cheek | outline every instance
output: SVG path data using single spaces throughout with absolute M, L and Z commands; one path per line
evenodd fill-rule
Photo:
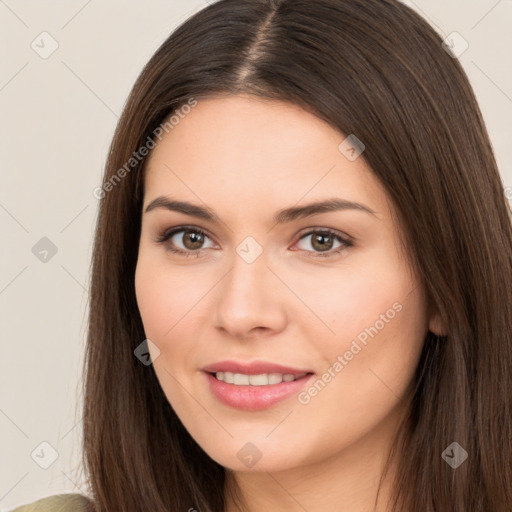
M 325 365 L 325 370 L 334 376 L 326 386 L 332 391 L 325 393 L 317 402 L 328 408 L 329 400 L 346 400 L 349 408 L 354 407 L 353 414 L 363 414 L 368 406 L 385 411 L 406 388 L 416 368 L 428 327 L 426 305 L 421 288 L 410 273 L 410 269 L 391 250 L 369 255 L 368 260 L 357 266 L 346 266 L 329 280 L 320 278 L 313 287 L 313 277 L 299 279 L 301 295 L 308 298 L 308 304 L 330 329 L 323 328 L 318 321 L 314 321 L 315 329 L 309 329 L 305 323 L 301 324 L 302 330 L 307 330 L 309 339 L 314 340 L 316 350 L 320 353 Z
M 174 270 L 171 275 L 167 266 L 155 264 L 155 259 L 139 257 L 135 275 L 135 287 L 137 302 L 146 337 L 158 347 L 159 352 L 157 358 L 152 352 L 152 367 L 169 402 L 179 409 L 190 405 L 177 382 L 185 382 L 188 377 L 187 372 L 193 368 L 194 344 L 176 342 L 185 337 L 194 321 L 193 306 L 197 301 L 196 293 L 191 293 L 195 288 L 182 272 Z M 204 291 L 199 295 L 204 295 Z
M 364 332 L 366 328 L 378 321 L 380 326 L 382 314 L 392 319 L 398 316 L 397 310 L 404 301 L 412 286 L 405 278 L 403 273 L 398 274 L 381 272 L 382 265 L 378 271 L 373 264 L 362 268 L 342 266 L 338 269 L 323 269 L 312 274 L 297 274 L 287 276 L 289 282 L 294 282 L 294 292 L 304 305 L 318 317 L 308 322 L 317 331 L 316 341 L 321 333 L 321 338 L 334 346 L 342 340 L 351 339 Z M 296 319 L 304 326 L 301 316 L 297 315 Z
M 168 265 L 156 263 L 155 258 L 149 259 L 142 255 L 138 261 L 135 276 L 135 287 L 137 302 L 144 327 L 146 335 L 162 342 L 172 337 L 174 331 L 178 330 L 181 324 L 186 323 L 189 319 L 189 311 L 193 310 L 193 305 L 197 303 L 207 290 L 207 286 L 199 286 L 190 273 L 179 269 L 173 269 Z
M 328 408 L 337 402 L 340 406 L 339 422 L 347 415 L 364 423 L 383 418 L 397 403 L 406 390 L 414 374 L 424 342 L 427 326 L 424 298 L 418 288 L 401 274 L 401 280 L 396 276 L 385 286 L 372 286 L 368 280 L 359 280 L 338 294 L 338 315 L 336 336 L 323 337 L 322 353 L 325 357 L 326 370 L 321 379 L 326 385 L 319 383 L 317 388 L 322 391 L 315 400 L 319 408 Z
M 165 280 L 157 278 L 158 273 L 143 261 L 139 261 L 136 271 L 135 278 L 135 286 L 137 302 L 144 327 L 146 336 L 150 339 L 158 340 L 164 335 L 167 330 L 171 328 L 169 312 L 172 308 L 173 295 L 169 293 L 165 293 L 167 286 Z
M 353 340 L 357 340 L 361 346 L 367 348 L 373 340 L 379 341 L 373 344 L 378 351 L 380 347 L 388 351 L 394 346 L 402 345 L 405 350 L 416 340 L 423 337 L 427 328 L 426 308 L 422 290 L 407 263 L 401 259 L 390 241 L 384 239 L 382 243 L 366 253 L 355 265 L 346 268 L 334 279 L 330 281 L 327 293 L 318 307 L 325 311 L 332 322 L 332 329 L 338 339 L 342 340 L 341 345 L 348 349 Z

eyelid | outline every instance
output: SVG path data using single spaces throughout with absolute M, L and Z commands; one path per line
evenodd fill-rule
M 297 235 L 299 241 L 303 236 L 309 235 L 313 233 L 319 233 L 326 232 L 344 239 L 348 242 L 354 242 L 356 239 L 346 233 L 336 229 L 327 227 L 314 226 L 312 227 L 308 227 L 301 230 Z
M 346 250 L 354 245 L 354 238 L 336 229 L 324 227 L 308 227 L 299 235 L 297 240 L 292 247 L 298 244 L 302 239 L 315 234 L 326 234 L 331 236 L 339 241 L 341 245 L 339 247 L 322 252 L 313 251 L 309 251 L 301 249 L 294 249 L 305 253 L 305 257 L 322 258 L 334 258 Z
M 340 247 L 323 252 L 309 251 L 302 249 L 293 249 L 296 251 L 300 251 L 307 254 L 307 256 L 318 257 L 333 257 L 340 253 L 342 250 L 353 246 L 355 239 L 349 235 L 336 229 L 325 227 L 307 227 L 300 231 L 295 237 L 296 239 L 292 247 L 298 244 L 305 237 L 320 233 L 328 234 L 339 240 L 342 245 Z M 200 227 L 192 225 L 180 225 L 162 231 L 154 240 L 154 242 L 163 244 L 176 234 L 182 232 L 191 231 L 199 233 L 214 241 L 214 237 L 209 234 L 207 230 Z M 185 250 L 174 247 L 167 250 L 182 255 L 186 257 L 191 256 L 198 256 L 207 249 Z
M 176 226 L 172 228 L 166 229 L 160 232 L 154 240 L 157 243 L 164 243 L 177 233 L 184 231 L 193 231 L 204 235 L 211 240 L 215 239 L 208 232 L 208 231 L 200 227 L 192 225 L 182 225 L 180 226 Z M 205 249 L 200 249 L 196 251 L 187 251 L 197 253 Z

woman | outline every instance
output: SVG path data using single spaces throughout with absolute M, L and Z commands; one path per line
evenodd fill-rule
M 399 511 L 509 511 L 512 500 L 512 305 L 512 234 L 510 213 L 487 132 L 470 84 L 459 62 L 443 48 L 441 37 L 413 11 L 394 0 L 220 0 L 192 16 L 165 41 L 143 70 L 130 95 L 113 140 L 102 187 L 94 192 L 101 200 L 93 260 L 84 406 L 84 460 L 92 498 L 70 495 L 59 505 L 41 499 L 31 510 L 75 510 L 76 504 L 97 511 L 202 511 L 221 512 L 274 510 Z

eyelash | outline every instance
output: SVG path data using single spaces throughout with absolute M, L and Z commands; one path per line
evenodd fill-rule
M 343 245 L 334 250 L 324 253 L 320 253 L 313 251 L 297 250 L 308 253 L 308 257 L 314 257 L 329 258 L 338 254 L 345 249 L 353 246 L 353 242 L 349 239 L 342 236 L 338 232 L 328 228 L 324 228 L 320 229 L 313 229 L 303 234 L 298 241 L 299 241 L 313 234 L 331 235 Z M 169 240 L 174 234 L 181 232 L 192 232 L 197 233 L 209 238 L 208 234 L 201 229 L 191 226 L 181 226 L 164 231 L 159 235 L 155 241 L 156 243 L 163 244 Z M 169 245 L 167 248 L 170 252 L 178 254 L 185 257 L 198 257 L 203 249 L 195 250 L 196 251 L 190 250 L 185 251 Z

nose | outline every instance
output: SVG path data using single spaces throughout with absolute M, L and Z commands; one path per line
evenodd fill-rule
M 287 322 L 285 303 L 286 298 L 285 288 L 283 284 L 269 267 L 264 251 L 255 261 L 249 263 L 235 253 L 231 268 L 219 284 L 217 288 L 218 298 L 216 309 L 216 328 L 236 339 L 248 339 L 257 336 L 267 336 L 283 330 Z

